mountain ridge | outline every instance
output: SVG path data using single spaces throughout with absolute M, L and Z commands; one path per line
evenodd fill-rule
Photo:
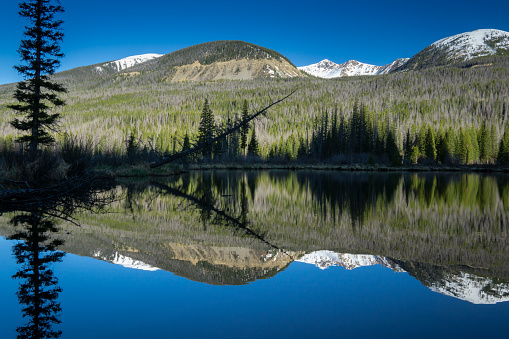
M 325 78 L 334 78 L 348 76 L 379 75 L 386 74 L 403 65 L 410 59 L 408 58 L 401 58 L 383 66 L 380 66 L 363 63 L 355 60 L 349 60 L 342 64 L 338 64 L 326 59 L 323 60 L 318 63 L 306 66 L 297 67 L 298 69 L 316 77 Z
M 416 54 L 404 65 L 394 71 L 416 70 L 439 66 L 444 66 L 458 62 L 462 62 L 484 57 L 496 55 L 509 55 L 509 32 L 495 29 L 477 29 L 477 30 L 466 32 L 443 38 L 434 42 Z

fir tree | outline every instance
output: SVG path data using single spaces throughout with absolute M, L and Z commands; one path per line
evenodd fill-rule
M 388 156 L 392 166 L 400 166 L 401 164 L 401 156 L 398 149 L 396 142 L 396 138 L 394 136 L 394 132 L 390 128 L 387 136 L 386 147 L 386 152 Z
M 500 164 L 504 164 L 504 165 L 509 163 L 509 126 L 505 131 L 503 136 L 500 142 L 499 150 L 497 158 L 497 162 Z
M 429 125 L 428 127 L 425 138 L 425 156 L 430 160 L 434 161 L 436 160 L 437 152 L 436 148 L 434 135 L 433 130 Z
M 215 127 L 213 113 L 209 106 L 208 99 L 205 99 L 200 119 L 200 124 L 198 128 L 198 144 L 209 143 L 214 136 Z M 202 154 L 204 158 L 212 158 L 212 145 L 209 145 L 203 149 Z
M 21 57 L 22 64 L 14 67 L 23 76 L 25 80 L 17 84 L 17 88 L 13 96 L 18 103 L 7 106 L 25 117 L 15 119 L 10 123 L 15 129 L 29 133 L 17 138 L 18 142 L 28 142 L 30 156 L 35 157 L 39 145 L 51 144 L 55 140 L 48 131 L 53 129 L 59 118 L 59 114 L 48 112 L 51 108 L 65 105 L 64 101 L 58 97 L 58 93 L 62 93 L 66 91 L 63 86 L 50 80 L 50 77 L 60 65 L 59 59 L 63 57 L 59 44 L 63 39 L 61 28 L 62 21 L 55 19 L 55 14 L 65 12 L 61 5 L 52 5 L 52 0 L 29 0 L 20 4 L 19 14 L 30 22 L 26 29 L 18 51 Z
M 413 144 L 412 139 L 410 134 L 410 130 L 408 128 L 407 133 L 405 138 L 404 153 L 404 159 L 405 163 L 410 163 L 410 156 L 412 152 L 412 148 Z
M 241 141 L 240 145 L 242 152 L 243 154 L 247 145 L 247 138 L 249 130 L 249 124 L 247 124 L 241 128 Z M 249 115 L 248 108 L 248 104 L 247 100 L 244 100 L 243 105 L 242 111 L 242 115 L 241 117 L 243 121 L 247 119 Z
M 492 163 L 495 163 L 498 152 L 498 140 L 496 128 L 494 124 L 492 124 L 490 134 L 491 152 L 490 159 Z
M 258 156 L 259 154 L 259 147 L 256 135 L 256 131 L 254 127 L 251 135 L 251 139 L 248 146 L 248 153 L 249 155 Z
M 441 134 L 440 133 L 439 138 L 437 145 L 437 161 L 443 164 L 449 161 L 451 154 L 448 140 L 446 136 L 446 135 Z
M 186 133 L 184 137 L 183 142 L 182 151 L 186 151 L 186 150 L 190 149 L 190 140 L 189 135 L 186 131 Z

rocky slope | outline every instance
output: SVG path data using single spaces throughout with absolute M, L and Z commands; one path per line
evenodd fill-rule
M 182 49 L 168 54 L 161 57 L 136 66 L 129 69 L 130 72 L 141 73 L 142 76 L 148 74 L 151 78 L 155 77 L 169 82 L 218 80 L 225 79 L 246 80 L 256 78 L 288 78 L 304 76 L 287 58 L 275 51 L 249 43 L 240 41 L 216 41 L 201 44 Z

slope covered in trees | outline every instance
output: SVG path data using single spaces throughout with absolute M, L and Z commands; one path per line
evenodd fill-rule
M 206 97 L 214 114 L 215 124 L 220 126 L 241 116 L 244 100 L 247 100 L 250 111 L 263 107 L 273 98 L 288 93 L 295 88 L 299 88 L 295 94 L 269 111 L 267 115 L 256 121 L 251 127 L 255 129 L 261 157 L 296 158 L 301 144 L 310 145 L 322 117 L 328 116 L 328 129 L 335 118 L 338 125 L 343 118 L 346 129 L 353 115 L 355 103 L 361 104 L 369 120 L 375 122 L 378 135 L 386 146 L 389 129 L 401 157 L 411 154 L 412 147 L 417 146 L 422 154 L 426 154 L 423 142 L 429 127 L 433 133 L 438 162 L 445 158 L 439 144 L 442 135 L 453 129 L 455 134 L 454 145 L 458 145 L 459 131 L 469 131 L 471 141 L 475 130 L 478 141 L 486 140 L 487 134 L 481 131 L 482 124 L 498 148 L 508 122 L 509 100 L 509 57 L 490 57 L 482 60 L 466 62 L 453 67 L 441 67 L 412 72 L 405 72 L 379 76 L 336 79 L 257 79 L 246 81 L 185 82 L 179 83 L 155 82 L 148 78 L 124 76 L 120 74 L 106 76 L 85 81 L 66 79 L 62 82 L 70 92 L 64 97 L 68 105 L 58 111 L 63 116 L 61 131 L 73 137 L 79 136 L 79 142 L 89 142 L 94 154 L 126 154 L 126 136 L 134 134 L 139 146 L 160 153 L 172 153 L 181 149 L 184 138 L 187 134 L 191 144 L 196 142 L 201 111 Z M 13 114 L 2 105 L 0 123 L 1 149 L 10 149 L 16 134 L 9 124 Z M 462 163 L 486 163 L 486 156 L 479 150 L 477 156 L 459 155 Z M 2 104 L 10 103 L 11 86 L 0 86 L 0 100 Z M 367 162 L 370 156 L 368 151 L 361 160 Z M 406 150 L 407 140 L 412 140 L 412 145 Z M 451 140 L 447 140 L 449 147 L 453 147 Z M 246 140 L 251 140 L 251 131 Z M 463 145 L 469 141 L 463 138 Z

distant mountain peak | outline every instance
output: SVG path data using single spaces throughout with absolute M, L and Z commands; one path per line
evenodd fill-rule
M 322 78 L 334 78 L 348 76 L 377 75 L 382 74 L 386 74 L 398 67 L 402 66 L 405 62 L 409 60 L 408 58 L 400 58 L 387 65 L 381 66 L 372 65 L 363 63 L 356 60 L 349 60 L 342 64 L 337 64 L 327 59 L 322 60 L 318 63 L 307 66 L 299 67 L 297 68 L 303 71 L 314 76 Z

